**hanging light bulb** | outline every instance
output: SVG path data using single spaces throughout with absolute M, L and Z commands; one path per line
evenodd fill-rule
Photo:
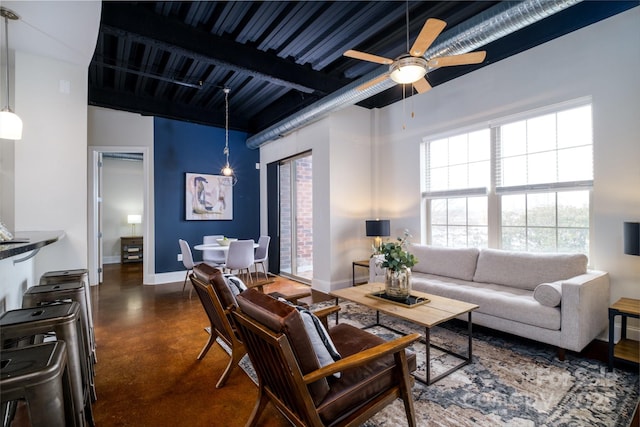
M 223 153 L 226 158 L 226 162 L 224 166 L 221 170 L 222 175 L 231 178 L 229 185 L 236 185 L 237 179 L 234 174 L 233 168 L 229 165 L 229 108 L 228 97 L 230 90 L 229 88 L 224 88 L 223 90 L 225 94 L 225 147 Z
M 4 17 L 5 25 L 5 44 L 6 86 L 5 90 L 6 96 L 6 103 L 0 112 L 0 138 L 4 139 L 19 140 L 22 138 L 22 121 L 19 116 L 12 111 L 9 105 L 10 96 L 9 57 L 8 28 L 8 19 L 15 20 L 19 19 L 19 16 L 13 12 L 3 7 L 0 10 L 0 15 Z

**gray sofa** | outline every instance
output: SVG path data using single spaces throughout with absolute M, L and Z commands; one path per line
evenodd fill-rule
M 556 346 L 560 349 L 560 358 L 564 358 L 564 349 L 579 352 L 606 328 L 608 320 L 607 310 L 609 303 L 609 273 L 587 269 L 587 256 L 580 254 L 562 254 L 518 252 L 488 249 L 439 247 L 413 244 L 408 250 L 417 257 L 418 262 L 412 269 L 412 285 L 415 290 L 477 304 L 479 308 L 473 312 L 473 323 Z M 384 270 L 377 265 L 377 259 L 372 257 L 370 267 L 370 282 L 384 282 Z

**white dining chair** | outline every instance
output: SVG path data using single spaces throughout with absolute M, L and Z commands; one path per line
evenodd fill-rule
M 203 250 L 202 253 L 202 260 L 209 265 L 214 266 L 221 266 L 225 264 L 226 260 L 225 252 L 221 250 Z M 222 239 L 224 235 L 208 235 L 203 237 L 203 244 L 218 244 L 217 239 Z
M 258 244 L 258 248 L 255 249 L 254 260 L 255 272 L 256 270 L 256 277 L 258 273 L 258 264 L 261 265 L 266 278 L 268 278 L 266 263 L 268 256 L 268 250 L 270 242 L 270 236 L 264 235 L 259 237 Z
M 179 239 L 179 245 L 181 250 L 183 266 L 187 269 L 183 285 L 182 292 L 184 291 L 189 273 L 193 270 L 194 264 L 192 253 L 188 242 L 182 239 Z M 191 289 L 189 295 L 191 298 Z
M 232 241 L 229 246 L 225 268 L 228 272 L 232 273 L 237 270 L 239 275 L 246 271 L 249 282 L 253 281 L 249 268 L 254 264 L 254 240 L 239 240 L 237 241 Z

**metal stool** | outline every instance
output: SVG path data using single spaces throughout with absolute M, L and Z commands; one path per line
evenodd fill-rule
M 72 282 L 82 282 L 85 288 L 85 291 L 87 314 L 92 352 L 92 356 L 94 363 L 97 363 L 96 344 L 93 320 L 91 297 L 88 270 L 86 269 L 76 269 L 72 270 L 68 270 L 50 271 L 43 274 L 40 278 L 39 285 L 44 285 L 65 283 Z
M 91 396 L 94 401 L 97 399 L 95 387 L 95 380 L 94 359 L 92 358 L 93 350 L 91 343 L 91 339 L 89 319 L 89 307 L 87 304 L 86 293 L 84 284 L 80 282 L 65 282 L 67 283 L 52 284 L 35 286 L 28 289 L 23 295 L 23 299 L 22 304 L 23 308 L 35 307 L 67 301 L 77 301 L 80 307 L 80 315 L 83 325 L 83 341 L 86 348 L 85 354 L 87 358 L 88 370 L 88 376 L 92 394 Z
M 76 301 L 30 308 L 26 308 L 7 311 L 0 316 L 0 339 L 3 349 L 32 343 L 37 336 L 44 335 L 54 332 L 57 340 L 65 341 L 67 349 L 67 365 L 73 393 L 74 415 L 75 426 L 85 426 L 85 420 L 92 426 L 94 425 L 91 405 L 88 362 L 82 329 L 83 327 L 80 317 L 80 306 Z
M 15 349 L 3 350 L 1 359 L 0 374 L 0 395 L 2 403 L 25 399 L 32 427 L 64 427 L 73 423 L 74 417 L 74 411 L 72 394 L 67 367 L 67 354 L 66 345 L 62 340 Z M 68 425 L 64 420 L 69 420 Z

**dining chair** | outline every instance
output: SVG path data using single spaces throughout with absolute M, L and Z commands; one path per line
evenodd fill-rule
M 220 250 L 203 250 L 202 253 L 202 260 L 209 265 L 216 266 L 221 266 L 225 264 L 226 260 L 225 252 Z M 208 235 L 203 237 L 203 244 L 217 244 L 217 239 L 221 239 L 225 236 L 221 235 Z
M 252 276 L 249 269 L 254 263 L 254 240 L 239 240 L 230 242 L 226 262 L 224 267 L 228 272 L 232 273 L 237 270 L 241 276 L 245 271 L 248 276 L 250 282 L 253 282 Z
M 187 241 L 183 240 L 184 239 L 179 239 L 179 245 L 181 250 L 183 266 L 187 269 L 183 285 L 182 292 L 184 293 L 185 288 L 189 274 L 193 269 L 194 265 L 195 265 L 190 247 Z M 191 289 L 189 295 L 191 298 Z
M 415 333 L 388 341 L 366 331 L 345 323 L 334 326 L 327 331 L 338 356 L 324 363 L 320 363 L 319 352 L 327 345 L 325 339 L 314 339 L 323 329 L 303 319 L 304 313 L 297 308 L 253 289 L 248 289 L 237 296 L 238 308 L 230 309 L 237 328 L 258 377 L 258 395 L 254 408 L 246 426 L 256 426 L 269 401 L 294 425 L 301 427 L 340 426 L 358 426 L 398 398 L 403 400 L 407 426 L 416 427 L 411 373 L 416 367 L 416 353 L 404 351 L 407 347 L 421 338 Z M 318 320 L 322 323 L 322 314 L 317 314 Z
M 255 249 L 254 260 L 255 271 L 257 277 L 258 271 L 257 265 L 259 264 L 261 265 L 266 278 L 268 278 L 266 263 L 268 255 L 268 250 L 271 238 L 267 235 L 259 236 L 258 244 L 258 248 Z

